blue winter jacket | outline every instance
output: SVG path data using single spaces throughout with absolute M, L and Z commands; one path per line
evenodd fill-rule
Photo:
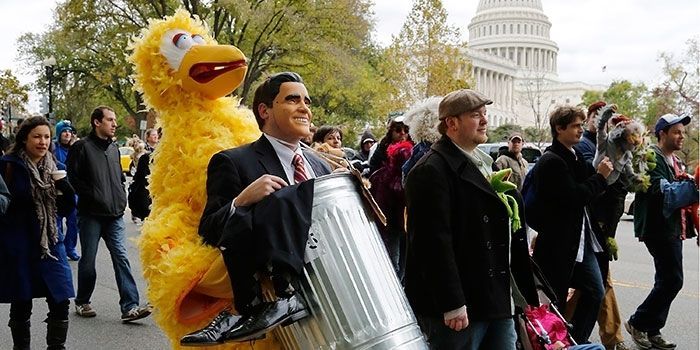
M 31 186 L 28 170 L 24 162 L 15 155 L 7 155 L 0 158 L 0 173 L 8 187 L 12 199 L 5 215 L 0 215 L 0 282 L 0 303 L 6 303 L 30 300 L 34 298 L 51 296 L 55 301 L 61 301 L 74 297 L 74 292 L 71 272 L 63 243 L 50 244 L 50 252 L 57 260 L 47 257 L 41 258 L 39 226 L 31 193 Z

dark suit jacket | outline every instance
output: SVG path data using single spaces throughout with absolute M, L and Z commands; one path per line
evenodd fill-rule
M 442 317 L 443 313 L 466 305 L 470 321 L 480 321 L 502 319 L 511 317 L 510 271 L 508 258 L 509 220 L 507 210 L 486 179 L 472 162 L 446 136 L 431 146 L 430 150 L 409 173 L 406 180 L 406 194 L 408 213 L 409 246 L 406 273 L 406 293 L 415 312 L 420 315 Z
M 234 215 L 229 216 L 232 201 L 246 187 L 261 176 L 267 174 L 275 175 L 287 181 L 287 177 L 278 157 L 268 139 L 263 135 L 255 142 L 239 147 L 222 151 L 214 155 L 210 161 L 207 172 L 207 202 L 199 226 L 199 233 L 203 238 L 205 243 L 215 246 L 219 245 L 227 225 L 232 226 L 246 225 L 252 228 L 252 210 L 254 206 L 246 207 L 237 207 Z M 304 155 L 317 176 L 328 174 L 332 171 L 325 162 L 304 148 Z
M 586 163 L 582 154 L 578 151 L 574 154 L 559 142 L 555 140 L 549 150 L 538 161 L 537 169 L 534 175 L 535 188 L 543 210 L 547 218 L 539 231 L 533 256 L 555 291 L 560 303 L 564 303 L 575 261 L 579 245 L 583 221 L 584 207 L 592 202 L 594 198 L 603 192 L 607 186 L 605 178 L 601 175 L 594 172 L 592 166 Z

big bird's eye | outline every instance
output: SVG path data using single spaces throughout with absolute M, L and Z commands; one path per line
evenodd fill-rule
M 185 33 L 177 33 L 173 38 L 173 44 L 177 47 L 181 49 L 186 50 L 190 48 L 195 42 L 191 36 L 189 34 Z
M 205 40 L 204 39 L 201 35 L 197 34 L 193 34 L 195 35 L 192 35 L 192 40 L 197 44 L 205 44 Z

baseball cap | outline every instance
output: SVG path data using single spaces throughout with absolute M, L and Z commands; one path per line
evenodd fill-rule
M 447 94 L 442 100 L 439 105 L 439 119 L 442 120 L 450 116 L 457 116 L 467 112 L 472 111 L 485 105 L 489 105 L 494 102 L 478 92 L 470 89 L 460 89 Z
M 660 132 L 667 127 L 680 123 L 686 125 L 690 123 L 691 117 L 687 115 L 682 115 L 680 116 L 673 114 L 668 113 L 660 117 L 655 126 L 655 135 L 658 136 Z
M 518 138 L 522 141 L 524 140 L 522 134 L 519 132 L 512 132 L 508 138 L 508 141 L 512 141 L 514 138 Z

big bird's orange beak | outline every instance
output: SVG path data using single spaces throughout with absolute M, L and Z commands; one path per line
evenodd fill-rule
M 242 52 L 236 47 L 228 45 L 194 45 L 184 56 L 177 73 L 182 82 L 182 86 L 185 90 L 198 92 L 210 99 L 216 99 L 227 95 L 234 91 L 242 82 L 247 70 L 246 59 Z

